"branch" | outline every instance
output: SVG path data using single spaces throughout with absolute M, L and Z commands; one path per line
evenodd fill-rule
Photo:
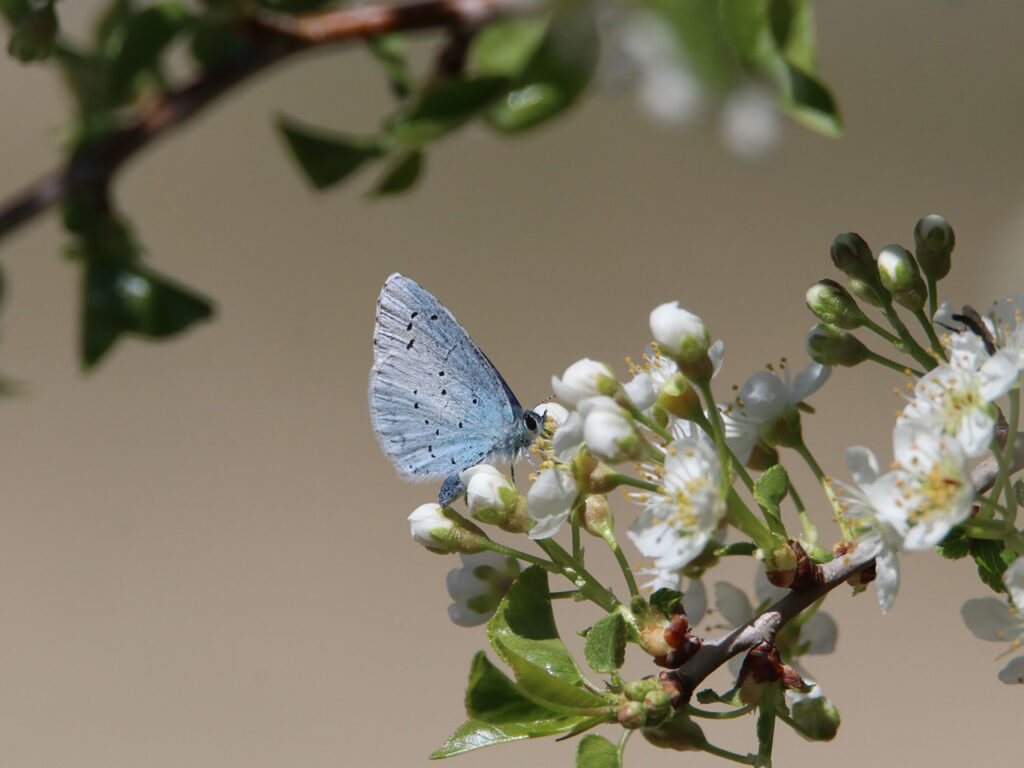
M 223 94 L 269 66 L 293 54 L 329 44 L 345 43 L 395 32 L 440 28 L 459 30 L 480 25 L 499 16 L 532 11 L 539 6 L 530 0 L 422 0 L 405 4 L 367 6 L 294 16 L 263 11 L 239 22 L 239 29 L 251 43 L 245 50 L 206 71 L 184 85 L 170 89 L 138 111 L 133 119 L 102 141 L 72 155 L 67 163 L 35 181 L 0 205 L 0 239 L 72 193 L 92 190 L 104 195 L 114 174 L 125 162 L 154 139 L 187 122 Z
M 688 701 L 700 683 L 732 657 L 749 650 L 763 642 L 774 644 L 775 637 L 786 624 L 828 593 L 857 573 L 873 565 L 874 556 L 866 557 L 855 549 L 846 554 L 837 557 L 830 562 L 815 566 L 818 572 L 813 587 L 799 591 L 793 590 L 758 616 L 717 640 L 704 642 L 691 658 L 678 669 L 663 673 L 663 677 L 673 680 L 682 687 L 682 702 Z M 978 464 L 971 473 L 972 483 L 979 493 L 991 488 L 999 471 L 998 463 L 994 457 L 989 457 Z M 1015 443 L 1011 464 L 1011 473 L 1024 469 L 1024 435 L 1019 435 Z

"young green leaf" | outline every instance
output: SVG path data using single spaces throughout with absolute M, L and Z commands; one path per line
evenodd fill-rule
M 468 79 L 442 79 L 423 91 L 409 109 L 392 120 L 389 129 L 389 134 L 396 143 L 412 149 L 418 148 L 459 127 L 488 107 L 508 89 L 509 81 L 503 77 L 479 77 Z
M 605 674 L 613 672 L 621 667 L 624 661 L 627 635 L 627 630 L 625 621 L 619 613 L 613 613 L 604 617 L 591 627 L 586 636 L 584 654 L 590 667 L 596 672 Z
M 756 481 L 753 492 L 755 500 L 764 513 L 770 529 L 774 532 L 786 536 L 786 530 L 781 518 L 780 502 L 785 499 L 789 489 L 789 480 L 785 469 L 780 465 L 776 464 L 764 472 Z
M 678 591 L 663 587 L 655 591 L 650 598 L 650 605 L 659 610 L 668 618 L 683 599 L 683 594 Z
M 576 759 L 576 768 L 621 768 L 622 764 L 617 746 L 603 736 L 591 734 L 581 739 L 578 747 Z
M 527 739 L 553 735 L 569 731 L 588 718 L 577 716 L 568 716 L 552 720 L 523 723 L 506 723 L 497 725 L 475 720 L 468 720 L 447 739 L 443 745 L 430 755 L 430 759 L 441 759 L 494 745 Z
M 562 714 L 547 708 L 522 694 L 515 683 L 506 675 L 489 661 L 482 650 L 473 658 L 465 701 L 467 716 L 471 719 L 493 724 L 522 723 L 561 718 Z
M 126 25 L 123 38 L 111 72 L 111 88 L 115 94 L 125 94 L 134 79 L 139 73 L 156 69 L 163 52 L 170 43 L 191 22 L 191 16 L 180 3 L 166 0 L 132 16 Z

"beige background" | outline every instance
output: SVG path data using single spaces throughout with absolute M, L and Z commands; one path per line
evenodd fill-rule
M 58 255 L 63 238 L 53 214 L 0 245 L 8 281 L 0 369 L 29 383 L 29 395 L 0 402 L 0 760 L 9 766 L 134 768 L 418 765 L 461 721 L 461 696 L 471 654 L 486 644 L 482 632 L 448 624 L 443 576 L 453 564 L 410 543 L 405 516 L 437 489 L 401 483 L 378 449 L 368 423 L 365 395 L 375 297 L 386 275 L 396 269 L 419 280 L 453 309 L 527 404 L 549 395 L 549 376 L 586 354 L 619 365 L 647 343 L 646 311 L 677 297 L 728 342 L 724 386 L 783 356 L 803 365 L 804 287 L 831 272 L 826 249 L 835 232 L 857 229 L 874 245 L 908 240 L 917 217 L 941 211 L 955 224 L 959 246 L 946 297 L 979 305 L 1024 286 L 1024 184 L 1021 3 L 863 0 L 819 3 L 823 71 L 841 99 L 849 132 L 841 141 L 829 141 L 788 125 L 777 157 L 758 165 L 741 164 L 720 147 L 712 127 L 667 131 L 636 113 L 627 94 L 602 96 L 551 128 L 512 142 L 469 130 L 431 151 L 427 181 L 409 198 L 377 203 L 361 197 L 370 177 L 322 197 L 308 191 L 280 150 L 269 123 L 275 110 L 351 129 L 370 129 L 388 100 L 380 78 L 358 50 L 320 55 L 277 69 L 132 163 L 116 190 L 159 267 L 217 298 L 217 320 L 167 344 L 122 341 L 99 371 L 84 377 L 76 367 L 77 270 Z M 828 606 L 843 628 L 837 653 L 809 662 L 844 716 L 834 745 L 808 744 L 783 732 L 777 765 L 958 765 L 989 753 L 992 766 L 1017 764 L 1022 691 L 997 683 L 996 646 L 975 640 L 961 624 L 960 602 L 985 593 L 969 564 L 922 555 L 905 558 L 902 590 L 890 616 L 879 615 L 873 592 L 853 601 L 842 588 Z M 50 73 L 0 60 L 2 191 L 8 194 L 57 161 L 54 145 L 66 106 Z M 806 423 L 823 464 L 840 474 L 845 445 L 867 443 L 887 461 L 895 375 L 845 370 L 813 402 L 820 415 Z M 530 759 L 571 766 L 575 746 L 544 741 L 457 757 L 461 765 L 513 766 Z M 709 766 L 711 759 L 662 753 L 636 740 L 632 764 Z M 724 745 L 743 752 L 753 746 L 751 721 L 716 737 Z M 580 608 L 566 632 L 596 618 Z

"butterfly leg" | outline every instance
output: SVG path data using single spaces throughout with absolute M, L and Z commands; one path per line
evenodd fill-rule
M 459 472 L 453 472 L 446 477 L 442 484 L 437 501 L 443 506 L 448 506 L 454 501 L 466 492 L 466 485 L 461 481 Z

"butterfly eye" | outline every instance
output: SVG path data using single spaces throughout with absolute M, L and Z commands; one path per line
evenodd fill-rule
M 536 415 L 531 412 L 526 412 L 523 417 L 525 425 L 528 431 L 533 432 L 538 429 L 538 421 Z

